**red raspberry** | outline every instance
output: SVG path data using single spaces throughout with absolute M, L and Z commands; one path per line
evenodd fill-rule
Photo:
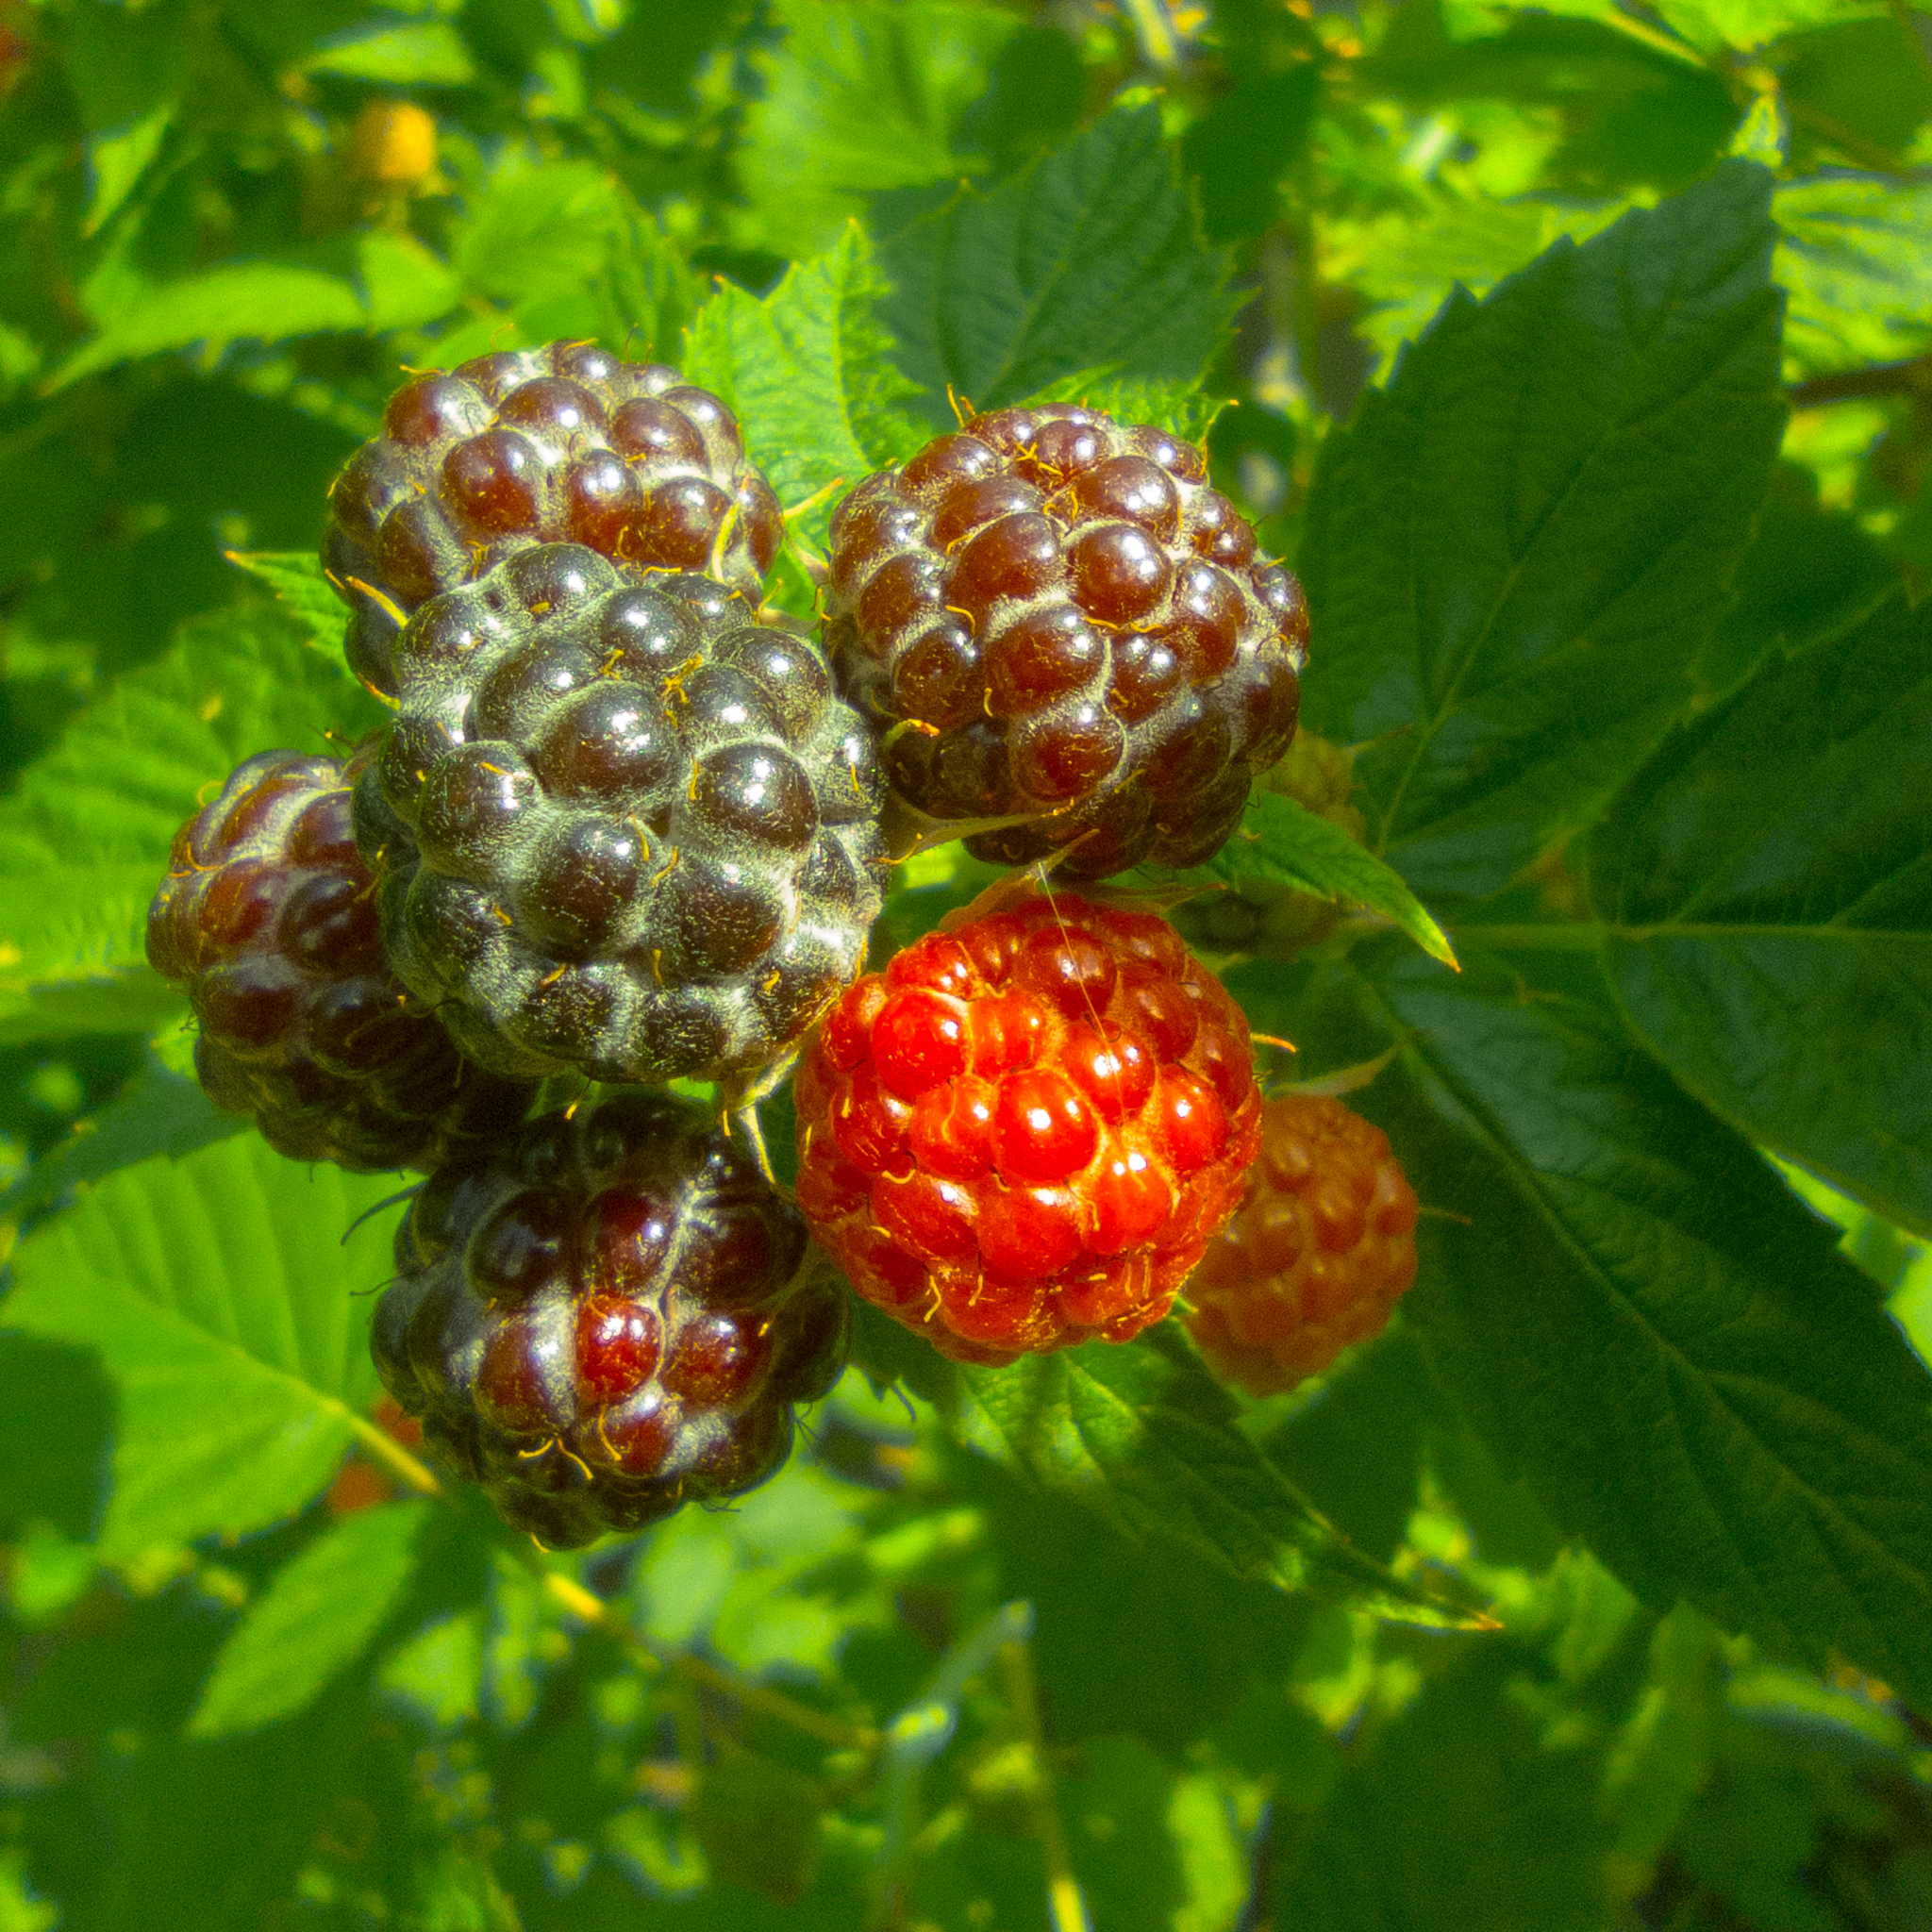
M 534 543 L 575 541 L 627 566 L 686 570 L 708 569 L 714 543 L 736 514 L 718 567 L 726 582 L 756 599 L 782 539 L 782 513 L 768 482 L 746 458 L 737 421 L 719 399 L 665 365 L 626 363 L 588 342 L 555 342 L 541 349 L 484 355 L 449 371 L 420 374 L 390 399 L 381 435 L 356 452 L 332 487 L 322 562 L 353 614 L 346 649 L 357 674 L 387 694 L 394 691 L 392 655 L 399 624 L 428 599 L 485 575 L 500 561 Z
M 1245 1016 L 1159 916 L 1068 895 L 1029 896 L 990 911 L 983 901 L 851 988 L 808 1046 L 794 1084 L 800 1143 L 799 1207 L 861 1293 L 956 1359 L 994 1364 L 1101 1337 L 1123 1341 L 1165 1314 L 1213 1232 L 1233 1209 L 1257 1144 L 1259 1110 Z
M 736 1496 L 773 1475 L 791 1451 L 794 1406 L 824 1396 L 842 1370 L 849 1301 L 811 1249 L 805 1225 L 705 1109 L 669 1095 L 630 1092 L 588 1108 L 540 1116 L 478 1158 L 441 1168 L 417 1193 L 395 1237 L 395 1278 L 377 1306 L 370 1347 L 384 1384 L 436 1453 L 482 1485 L 506 1519 L 558 1548 L 587 1543 L 605 1531 L 637 1529 L 688 1502 Z
M 1296 579 L 1258 553 L 1254 533 L 1226 497 L 1208 486 L 1203 452 L 1154 426 L 1128 427 L 1084 407 L 1053 405 L 981 414 L 897 469 L 870 477 L 841 504 L 832 522 L 827 642 L 844 693 L 891 727 L 889 774 L 900 803 L 931 821 L 1024 820 L 968 839 L 975 856 L 1016 865 L 1069 848 L 1060 876 L 1101 878 L 1146 859 L 1182 867 L 1209 858 L 1239 823 L 1253 774 L 1283 755 L 1294 731 L 1307 636 L 1307 606 Z
M 1378 1334 L 1416 1275 L 1417 1199 L 1382 1131 L 1329 1096 L 1288 1094 L 1268 1102 L 1261 1114 L 1261 1151 L 1239 1213 L 1213 1239 L 1189 1284 L 1186 1326 L 1220 1377 L 1257 1396 L 1281 1392 L 1328 1367 L 1346 1347 Z
M 281 750 L 260 753 L 235 769 L 216 797 L 179 830 L 147 919 L 147 956 L 155 970 L 186 991 L 199 1024 L 194 1061 L 202 1085 L 219 1107 L 253 1116 L 271 1145 L 295 1159 L 325 1158 L 358 1171 L 435 1166 L 475 1138 L 514 1126 L 527 1108 L 534 1086 L 487 1073 L 463 1058 L 437 1018 L 394 978 L 384 957 L 372 875 L 358 856 L 351 826 L 351 788 L 379 747 L 373 739 L 350 761 Z

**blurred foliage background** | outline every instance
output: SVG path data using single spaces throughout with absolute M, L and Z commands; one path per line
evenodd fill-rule
M 511 1559 L 479 1509 L 394 1506 L 382 1460 L 358 1457 L 297 1521 L 245 1541 L 103 1553 L 94 1540 L 114 1402 L 92 1355 L 13 1333 L 1 1338 L 0 1932 L 133 1927 L 889 1926 L 1103 1932 L 1626 1927 L 1803 1932 L 1932 1927 L 1932 1725 L 1855 1670 L 1813 1677 L 1768 1660 L 1690 1608 L 1644 1608 L 1498 1469 L 1401 1329 L 1324 1384 L 1250 1410 L 1243 1423 L 1368 1555 L 1494 1607 L 1498 1631 L 1425 1631 L 1199 1572 L 1014 1483 L 908 1401 L 849 1376 L 788 1473 L 730 1514 L 685 1514 L 645 1542 L 545 1574 Z M 1932 16 L 1896 0 L 1051 0 L 1041 6 L 866 0 L 0 0 L 0 777 L 11 783 L 89 706 L 204 615 L 264 598 L 224 553 L 312 549 L 327 485 L 406 369 L 552 337 L 594 336 L 671 360 L 720 279 L 758 293 L 861 222 L 903 290 L 944 211 L 1022 195 L 1041 158 L 1115 106 L 1152 103 L 1227 288 L 1230 328 L 1208 371 L 1217 475 L 1291 558 L 1321 443 L 1457 283 L 1481 293 L 1563 235 L 1584 238 L 1743 153 L 1774 168 L 1790 420 L 1771 496 L 1697 674 L 1708 697 L 1729 691 L 1770 646 L 1827 640 L 1932 562 Z M 126 1103 L 165 1078 L 140 1032 L 0 1033 L 0 1175 L 8 1244 L 71 1190 Z M 366 1574 L 398 1579 L 336 1660 L 367 1659 L 280 1723 L 224 1644 L 238 1614 L 327 1527 L 367 1522 Z M 1932 1346 L 1932 1258 L 1920 1243 L 1791 1171 L 1920 1346 Z M 906 310 L 894 332 L 913 358 L 948 319 Z M 586 1582 L 615 1609 L 591 1624 L 569 1607 Z M 1188 268 L 1143 235 L 1149 274 Z

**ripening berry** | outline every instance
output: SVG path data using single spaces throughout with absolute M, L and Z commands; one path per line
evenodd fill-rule
M 1243 1014 L 1161 917 L 1058 893 L 964 918 L 910 946 L 846 993 L 808 1046 L 796 1079 L 800 1208 L 860 1293 L 958 1359 L 993 1363 L 1096 1338 L 1124 1341 L 1164 1314 L 1212 1232 L 1233 1209 L 1257 1142 L 1259 1108 Z
M 1294 733 L 1308 630 L 1306 604 L 1295 577 L 1259 554 L 1253 530 L 1209 484 L 1201 450 L 1154 426 L 1126 426 L 1093 409 L 1059 404 L 983 413 L 898 467 L 865 479 L 832 519 L 826 641 L 842 692 L 890 729 L 888 776 L 899 804 L 930 821 L 1021 820 L 968 838 L 976 856 L 1012 865 L 1060 853 L 1058 877 L 1098 879 L 1145 860 L 1184 867 L 1211 858 L 1241 819 L 1252 776 L 1279 758 Z
M 383 953 L 372 874 L 358 856 L 351 826 L 351 787 L 376 749 L 373 740 L 350 761 L 281 750 L 257 754 L 233 771 L 215 798 L 175 834 L 165 879 L 150 906 L 145 949 L 155 970 L 186 992 L 200 1027 L 194 1058 L 201 1084 L 219 1107 L 253 1116 L 271 1145 L 295 1159 L 329 1159 L 353 1171 L 433 1167 L 479 1138 L 514 1128 L 534 1091 L 528 1083 L 491 1075 L 463 1058 L 434 1014 L 392 976 Z
M 746 458 L 736 419 L 719 399 L 665 365 L 627 363 L 586 341 L 476 357 L 450 372 L 419 372 L 389 400 L 382 434 L 356 452 L 331 487 L 321 560 L 352 614 L 346 651 L 357 674 L 385 694 L 394 691 L 392 657 L 400 625 L 426 601 L 478 578 L 531 545 L 571 541 L 595 551 L 633 572 L 716 570 L 755 602 L 782 539 L 782 514 L 767 480 Z
M 1346 1347 L 1378 1334 L 1417 1274 L 1417 1200 L 1382 1131 L 1331 1097 L 1288 1094 L 1268 1102 L 1261 1114 L 1261 1148 L 1239 1212 L 1212 1241 L 1188 1286 L 1187 1327 L 1220 1377 L 1258 1396 L 1281 1392 L 1328 1367 Z
M 774 1474 L 791 1445 L 793 1406 L 823 1396 L 842 1369 L 848 1309 L 843 1292 L 811 1254 L 804 1223 L 705 1111 L 667 1094 L 631 1093 L 578 1112 L 542 1115 L 481 1156 L 440 1169 L 417 1194 L 395 1237 L 396 1278 L 376 1307 L 371 1351 L 387 1389 L 438 1454 L 485 1489 L 506 1519 L 558 1548 L 579 1545 L 608 1530 L 637 1529 L 688 1502 L 735 1496 Z

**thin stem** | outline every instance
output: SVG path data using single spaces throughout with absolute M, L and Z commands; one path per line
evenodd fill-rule
M 1020 1716 L 1033 1756 L 1036 1773 L 1033 1804 L 1035 1828 L 1041 1840 L 1046 1866 L 1049 1910 L 1053 1932 L 1091 1932 L 1083 1899 L 1071 1866 L 1064 1828 L 1055 1796 L 1028 1646 L 1015 1640 L 1001 1646 L 1000 1659 L 1009 1699 Z
M 1171 71 L 1177 65 L 1178 46 L 1162 0 L 1125 0 L 1126 9 L 1133 23 L 1143 52 L 1150 64 L 1163 71 Z
M 1792 386 L 1789 392 L 1792 408 L 1805 408 L 1840 401 L 1921 391 L 1932 393 L 1932 355 L 1816 377 Z
M 389 1468 L 391 1473 L 408 1488 L 425 1496 L 437 1497 L 445 1494 L 443 1486 L 428 1467 L 392 1436 L 368 1418 L 352 1414 L 350 1420 L 362 1447 Z
M 657 1664 L 700 1686 L 734 1699 L 743 1709 L 759 1712 L 841 1748 L 875 1753 L 883 1743 L 879 1732 L 868 1726 L 854 1726 L 767 1687 L 746 1683 L 688 1653 L 661 1648 L 650 1641 L 595 1594 L 572 1578 L 546 1567 L 532 1550 L 522 1557 L 541 1579 L 549 1594 L 568 1612 L 615 1637 Z

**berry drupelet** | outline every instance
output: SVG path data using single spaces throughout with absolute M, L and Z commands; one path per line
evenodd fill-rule
M 1307 607 L 1294 576 L 1258 555 L 1254 533 L 1226 497 L 1208 486 L 1201 450 L 1154 426 L 1126 426 L 1084 407 L 1052 405 L 979 414 L 898 468 L 869 478 L 842 503 L 832 523 L 827 641 L 841 690 L 890 731 L 888 774 L 895 798 L 925 820 L 1021 822 L 968 838 L 975 856 L 1014 865 L 1063 851 L 1060 876 L 1098 879 L 1145 860 L 1183 867 L 1210 858 L 1239 823 L 1252 775 L 1281 757 L 1294 732 L 1307 637 Z
M 358 788 L 356 822 L 364 851 L 382 873 L 382 924 L 393 965 L 475 1059 L 508 1074 L 537 1074 L 570 1065 L 605 1080 L 718 1079 L 751 1091 L 781 1078 L 796 1042 L 858 972 L 885 884 L 874 749 L 857 714 L 838 700 L 815 644 L 795 631 L 757 623 L 744 597 L 698 575 L 669 575 L 639 584 L 598 554 L 573 544 L 528 548 L 477 582 L 429 601 L 408 624 L 395 648 L 400 710 L 382 757 Z
M 507 1520 L 555 1547 L 578 1546 L 606 1531 L 636 1529 L 690 1502 L 736 1496 L 775 1474 L 791 1449 L 793 1406 L 824 1395 L 842 1369 L 848 1309 L 844 1293 L 813 1255 L 803 1221 L 705 1112 L 670 1095 L 638 1093 L 532 1121 L 487 1156 L 439 1170 L 416 1195 L 395 1237 L 396 1279 L 377 1305 L 371 1347 L 382 1380 L 405 1413 L 421 1419 L 429 1446 L 487 1491 Z
M 1000 910 L 968 908 L 958 924 L 916 942 L 845 994 L 808 1048 L 795 1081 L 801 1209 L 860 1293 L 958 1359 L 994 1363 L 1093 1339 L 1125 1340 L 1163 1315 L 1213 1232 L 1235 1208 L 1257 1143 L 1259 1106 L 1242 1012 L 1157 915 L 1063 895 L 1024 897 Z
M 261 752 L 234 770 L 216 797 L 179 830 L 147 920 L 147 955 L 156 971 L 186 991 L 199 1024 L 194 1061 L 202 1085 L 219 1107 L 254 1116 L 269 1143 L 291 1158 L 330 1160 L 355 1171 L 432 1167 L 479 1138 L 513 1127 L 528 1108 L 531 1087 L 491 1075 L 464 1060 L 437 1020 L 392 977 L 383 955 L 372 876 L 358 856 L 351 830 L 351 788 L 374 743 L 350 761 L 287 751 Z
M 1378 1334 L 1417 1274 L 1417 1199 L 1383 1132 L 1332 1097 L 1290 1093 L 1267 1102 L 1261 1116 L 1261 1149 L 1239 1213 L 1211 1241 L 1188 1288 L 1187 1327 L 1220 1377 L 1258 1396 L 1281 1392 L 1328 1367 L 1346 1347 Z
M 393 690 L 391 658 L 399 624 L 429 598 L 483 574 L 503 558 L 534 543 L 573 541 L 638 569 L 704 570 L 723 535 L 722 575 L 755 598 L 783 538 L 780 507 L 762 475 L 747 461 L 737 422 L 720 400 L 666 365 L 627 363 L 589 342 L 557 342 L 541 349 L 486 355 L 449 371 L 420 374 L 389 401 L 382 434 L 358 451 L 333 484 L 321 558 L 352 613 L 347 654 L 357 674 L 386 694 Z

